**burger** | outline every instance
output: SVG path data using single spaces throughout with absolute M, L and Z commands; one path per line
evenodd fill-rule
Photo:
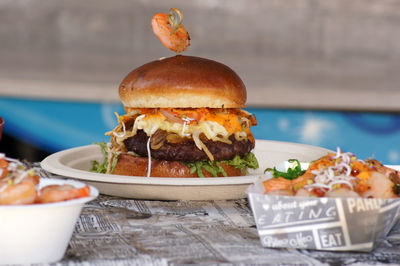
M 246 175 L 249 168 L 258 169 L 258 163 L 252 151 L 256 143 L 249 127 L 257 125 L 255 116 L 242 109 L 246 101 L 246 87 L 238 75 L 228 66 L 215 61 L 198 57 L 178 55 L 157 60 L 136 68 L 123 79 L 119 87 L 119 94 L 126 114 L 117 115 L 118 125 L 111 131 L 106 133 L 110 138 L 110 143 L 101 145 L 106 158 L 102 164 L 95 162 L 92 168 L 96 171 L 120 175 L 158 177 L 217 177 Z

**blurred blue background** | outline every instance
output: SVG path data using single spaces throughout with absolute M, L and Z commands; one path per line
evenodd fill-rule
M 344 151 L 351 151 L 362 159 L 373 157 L 387 164 L 400 164 L 400 114 L 380 113 L 297 110 L 254 108 L 246 109 L 257 116 L 258 126 L 251 128 L 256 139 L 263 139 L 302 143 L 320 146 L 334 150 L 339 146 Z M 114 112 L 124 113 L 122 105 L 113 103 L 96 103 L 8 98 L 0 98 L 0 113 L 4 118 L 6 122 L 4 133 L 17 138 L 47 153 L 51 153 L 65 149 L 89 144 L 100 141 L 106 141 L 110 139 L 103 134 L 115 127 L 116 123 Z

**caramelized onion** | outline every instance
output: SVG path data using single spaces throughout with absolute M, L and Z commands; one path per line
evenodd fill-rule
M 209 157 L 210 161 L 214 161 L 214 158 L 212 154 L 203 142 L 200 141 L 200 145 L 202 146 L 202 150 L 205 152 L 208 157 Z
M 150 147 L 151 145 L 151 149 L 156 150 L 162 147 L 164 143 L 164 141 L 161 142 L 156 144 L 151 144 Z
M 192 137 L 193 135 L 193 139 L 195 143 L 195 145 L 196 145 L 198 149 L 202 150 L 201 141 L 199 135 L 200 137 L 201 132 L 202 131 L 198 130 L 194 132 L 193 131 Z
M 166 138 L 169 143 L 179 143 L 185 140 L 185 139 L 178 135 L 179 134 L 173 133 L 168 133 L 168 136 L 167 134 Z
M 160 109 L 161 112 L 167 119 L 168 120 L 172 122 L 183 124 L 185 122 L 182 119 L 171 112 L 165 109 L 160 108 L 162 109 Z
M 198 149 L 203 150 L 209 158 L 211 162 L 212 160 L 213 162 L 214 158 L 213 156 L 206 146 L 200 139 L 200 137 L 201 131 L 194 131 L 192 137 L 193 135 L 193 139 Z
M 221 137 L 217 136 L 212 140 L 222 142 L 228 144 L 232 144 L 232 142 L 229 138 L 228 140 L 228 137 Z
M 158 130 L 152 135 L 150 143 L 151 145 L 151 149 L 156 150 L 163 146 L 164 143 L 167 135 L 167 132 L 163 130 Z

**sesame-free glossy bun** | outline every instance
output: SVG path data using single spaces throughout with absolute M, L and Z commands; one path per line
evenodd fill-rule
M 116 175 L 137 176 L 147 176 L 148 162 L 148 157 L 139 157 L 128 154 L 120 154 L 116 165 L 112 173 Z M 170 177 L 183 178 L 198 177 L 197 173 L 190 173 L 189 167 L 178 161 L 174 161 L 156 160 L 152 159 L 151 170 L 151 177 Z M 232 166 L 223 163 L 219 163 L 224 169 L 228 176 L 242 176 L 246 174 L 245 170 L 242 171 Z M 203 170 L 204 177 L 212 177 L 212 175 L 208 172 Z
M 119 94 L 124 107 L 141 108 L 198 108 L 202 107 L 215 108 L 240 108 L 244 107 L 246 100 L 246 87 L 240 78 L 232 69 L 225 65 L 215 61 L 198 57 L 177 55 L 177 56 L 167 58 L 154 61 L 141 66 L 131 72 L 124 78 L 119 87 Z

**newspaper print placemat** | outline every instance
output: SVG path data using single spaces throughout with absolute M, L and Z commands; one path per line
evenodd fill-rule
M 257 231 L 252 213 L 246 199 L 231 201 L 208 201 L 198 202 L 129 200 L 106 196 L 102 196 L 85 206 L 77 224 L 69 246 L 63 260 L 54 265 L 171 265 L 194 264 L 222 264 L 226 265 L 247 264 L 254 264 L 327 265 L 333 264 L 338 265 L 372 265 L 389 263 L 400 264 L 400 226 L 395 227 L 386 239 L 373 252 L 367 253 L 327 252 L 305 250 L 268 248 L 262 246 Z
M 100 195 L 97 199 L 85 205 L 80 216 L 68 248 L 62 260 L 54 265 L 64 266 L 109 265 L 113 266 L 132 265 L 174 265 L 191 264 L 214 265 L 218 264 L 229 265 L 277 265 L 386 265 L 400 265 L 400 222 L 396 224 L 388 235 L 370 252 L 317 251 L 305 249 L 271 248 L 263 247 L 257 230 L 253 214 L 247 199 L 227 201 L 155 201 L 133 200 Z M 54 177 L 37 166 L 41 176 Z

